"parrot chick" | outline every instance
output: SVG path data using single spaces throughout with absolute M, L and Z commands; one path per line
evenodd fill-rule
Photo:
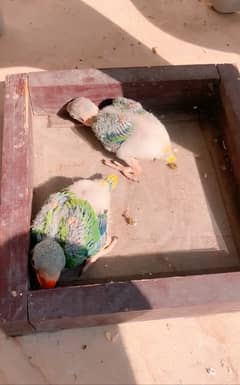
M 55 287 L 57 282 L 64 267 L 68 268 L 72 268 L 85 263 L 82 271 L 83 273 L 101 256 L 111 251 L 116 243 L 118 237 L 109 237 L 110 204 L 111 192 L 117 185 L 117 178 L 114 174 L 102 179 L 95 180 L 83 179 L 74 183 L 67 188 L 57 193 L 51 194 L 35 218 L 31 228 L 31 235 L 37 243 L 33 250 L 32 261 L 36 274 L 39 283 L 42 288 L 50 288 Z
M 138 160 L 143 159 L 148 160 L 163 159 L 166 163 L 172 169 L 176 167 L 176 158 L 171 148 L 170 138 L 165 126 L 160 122 L 158 118 L 144 109 L 140 103 L 124 97 L 118 97 L 113 100 L 112 104 L 105 107 L 101 110 L 90 100 L 83 97 L 79 97 L 68 103 L 67 110 L 71 117 L 90 127 L 96 136 L 107 150 L 115 153 L 117 157 L 125 162 L 129 166 L 124 166 L 120 163 L 114 160 L 108 161 L 104 160 L 104 164 L 118 170 L 129 179 L 137 182 L 141 173 L 141 168 Z

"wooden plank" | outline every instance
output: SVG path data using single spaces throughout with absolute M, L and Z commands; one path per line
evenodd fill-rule
M 143 67 L 113 68 L 101 69 L 101 71 L 108 74 L 108 75 L 122 83 L 141 82 L 141 81 L 150 82 L 158 82 L 162 81 L 166 82 L 179 81 L 210 80 L 219 80 L 219 75 L 216 69 L 215 65 L 211 64 L 208 65 L 205 64 L 201 65 L 187 65 L 163 66 Z
M 31 88 L 32 87 L 67 86 L 72 85 L 82 85 L 87 84 L 89 85 L 102 84 L 132 82 L 139 82 L 143 81 L 147 82 L 162 81 L 189 80 L 199 80 L 203 79 L 212 80 L 219 80 L 219 75 L 215 65 L 211 64 L 207 65 L 203 64 L 204 65 L 187 65 L 165 66 L 139 67 L 107 68 L 94 69 L 92 68 L 76 70 L 49 71 L 33 72 L 28 75 Z
M 75 287 L 59 288 L 48 290 L 32 291 L 29 296 L 29 318 L 37 331 L 55 330 L 60 328 L 86 326 L 92 326 L 100 324 L 109 324 L 130 321 L 168 317 L 193 316 L 221 312 L 240 311 L 240 273 L 230 273 L 165 278 L 103 284 Z
M 73 70 L 69 71 L 37 72 L 30 74 L 30 91 L 32 107 L 35 114 L 55 114 L 70 100 L 80 95 L 91 98 L 94 102 L 99 103 L 107 98 L 111 98 L 122 95 L 145 102 L 147 106 L 174 104 L 199 104 L 205 98 L 214 97 L 214 88 L 213 84 L 217 84 L 219 80 L 219 75 L 214 65 L 197 65 L 195 66 L 181 66 L 122 68 Z
M 220 85 L 220 96 L 221 100 L 222 108 L 224 114 L 223 118 L 224 120 L 222 123 L 226 140 L 226 144 L 228 148 L 228 150 L 232 163 L 233 170 L 239 191 L 240 185 L 240 166 L 239 168 L 240 160 L 240 75 L 237 67 L 231 64 L 223 64 L 217 66 L 220 76 L 221 80 Z
M 117 96 L 122 95 L 122 89 L 120 84 L 102 85 L 95 84 L 97 85 L 81 86 L 77 85 L 61 86 L 37 87 L 31 87 L 30 92 L 31 98 L 31 102 L 34 114 L 40 115 L 53 114 L 57 114 L 61 110 L 64 105 L 72 99 L 81 95 L 82 96 L 89 98 L 98 104 L 107 97 L 109 98 L 113 98 Z
M 0 200 L 0 248 L 1 252 L 0 265 L 0 324 L 9 334 L 27 332 L 29 329 L 27 310 L 28 268 L 28 243 L 31 208 L 32 185 L 31 176 L 31 146 L 29 133 L 30 129 L 28 117 L 29 109 L 27 97 L 28 93 L 27 88 L 27 76 L 22 74 L 7 77 L 6 84 L 4 111 L 4 121 L 2 139 L 2 144 Z
M 202 131 L 205 137 L 208 150 L 215 168 L 215 171 L 225 209 L 228 216 L 232 234 L 234 239 L 234 242 L 237 248 L 238 260 L 239 262 L 240 250 L 240 217 L 238 208 L 237 193 L 237 188 L 232 170 L 232 165 L 229 159 L 229 155 L 230 155 L 225 146 L 225 140 L 223 134 L 223 127 L 226 131 L 226 126 L 223 125 L 222 116 L 220 113 L 216 122 L 216 127 L 212 126 L 210 130 L 208 126 L 210 124 L 203 119 L 201 123 Z

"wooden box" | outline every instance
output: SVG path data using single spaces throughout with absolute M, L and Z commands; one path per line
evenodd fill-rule
M 65 328 L 80 327 L 165 317 L 190 316 L 219 312 L 240 310 L 239 231 L 240 137 L 240 76 L 236 67 L 229 64 L 138 68 L 94 69 L 31 73 L 7 76 L 5 90 L 4 123 L 2 132 L 0 210 L 0 325 L 10 335 L 20 335 L 37 331 L 47 331 Z M 130 267 L 137 273 L 123 276 L 113 274 L 101 279 L 93 278 L 87 282 L 60 281 L 59 287 L 51 290 L 36 290 L 30 278 L 28 262 L 29 258 L 29 231 L 32 213 L 33 194 L 40 194 L 41 186 L 37 189 L 35 183 L 44 168 L 43 164 L 48 164 L 53 177 L 56 170 L 51 168 L 56 152 L 64 150 L 60 137 L 67 121 L 62 119 L 61 108 L 71 99 L 80 95 L 89 97 L 98 104 L 102 101 L 122 94 L 142 102 L 145 107 L 159 114 L 163 119 L 174 114 L 182 117 L 180 127 L 192 117 L 200 123 L 212 172 L 204 172 L 204 160 L 196 153 L 191 161 L 181 162 L 181 150 L 178 156 L 180 174 L 172 174 L 166 178 L 178 176 L 178 183 L 194 191 L 194 181 L 190 176 L 199 171 L 199 182 L 206 197 L 206 203 L 219 238 L 223 227 L 221 216 L 223 211 L 228 230 L 223 230 L 224 245 L 230 242 L 232 246 L 226 251 L 209 247 L 208 228 L 200 238 L 199 246 L 193 249 L 189 243 L 187 252 L 181 251 L 176 260 L 173 249 L 169 256 L 156 256 L 155 261 L 170 260 L 178 266 L 179 257 L 184 262 L 181 268 L 167 268 L 141 273 L 137 267 L 141 259 L 136 258 Z M 193 154 L 190 144 L 198 131 L 189 132 L 187 137 L 181 136 L 178 127 L 177 143 Z M 207 199 L 208 191 L 213 180 L 218 189 L 216 198 Z M 198 194 L 192 194 L 192 198 L 184 209 L 191 211 L 198 203 Z M 144 263 L 152 260 L 148 250 L 143 244 L 141 256 Z M 89 158 L 89 164 L 94 157 L 97 145 L 98 157 L 102 148 L 95 141 L 91 147 L 92 154 Z M 47 141 L 52 134 L 52 141 L 56 140 L 56 145 L 49 150 L 44 144 L 44 134 Z M 181 195 L 178 190 L 173 205 L 180 205 L 187 191 Z M 181 170 L 188 167 L 188 173 L 181 179 Z M 184 228 L 180 215 L 176 220 L 179 227 Z M 41 118 L 48 123 L 45 129 L 41 129 Z M 214 209 L 217 200 L 221 200 L 221 209 Z M 199 204 L 199 222 L 204 214 Z M 59 182 L 51 187 L 53 191 L 61 186 Z M 166 227 L 170 226 L 170 218 L 166 216 Z M 190 227 L 194 228 L 198 221 L 196 217 Z M 153 166 L 149 163 L 146 170 L 151 172 Z M 185 242 L 183 232 L 179 244 Z M 38 159 L 36 153 L 37 149 L 42 151 Z M 120 263 L 116 257 L 111 264 Z M 158 216 L 163 215 L 158 206 Z M 134 239 L 130 242 L 134 250 Z M 33 203 L 33 213 L 37 209 Z M 126 258 L 124 264 L 129 266 Z M 145 232 L 149 232 L 146 224 Z

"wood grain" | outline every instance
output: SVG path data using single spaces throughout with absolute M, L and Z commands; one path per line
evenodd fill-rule
M 124 95 L 130 98 L 134 98 L 144 103 L 144 106 L 154 108 L 163 105 L 178 105 L 192 107 L 203 103 L 207 103 L 215 97 L 214 87 L 219 83 L 219 75 L 214 65 L 190 65 L 188 66 L 171 66 L 124 68 L 94 69 L 32 73 L 29 76 L 31 101 L 34 114 L 56 114 L 60 108 L 72 99 L 79 96 L 88 97 L 98 104 L 107 98 L 113 98 L 120 95 Z
M 226 273 L 224 274 L 215 274 L 143 280 L 64 288 L 57 288 L 50 291 L 43 290 L 31 292 L 29 299 L 29 313 L 30 321 L 38 331 L 44 331 L 62 328 L 107 324 L 138 320 L 185 316 L 193 316 L 219 312 L 240 311 L 240 273 Z
M 229 154 L 232 162 L 233 169 L 238 187 L 240 189 L 240 170 L 239 166 L 240 162 L 240 75 L 237 67 L 233 65 L 229 64 L 223 64 L 217 66 L 221 79 L 220 87 L 219 89 L 223 114 L 223 120 L 222 124 L 225 136 Z
M 0 265 L 0 322 L 2 327 L 8 332 L 12 332 L 17 333 L 29 330 L 29 326 L 27 314 L 28 267 L 28 257 L 29 229 L 31 209 L 32 184 L 31 179 L 31 148 L 28 119 L 27 92 L 26 86 L 27 76 L 23 75 L 16 75 L 7 77 L 6 82 L 4 112 L 4 121 L 2 141 L 2 153 L 1 166 L 2 164 L 0 195 L 1 199 L 0 206 L 0 248 L 1 252 Z

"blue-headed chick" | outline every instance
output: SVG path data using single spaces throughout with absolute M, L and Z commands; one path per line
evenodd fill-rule
M 64 267 L 71 268 L 85 263 L 83 273 L 102 255 L 110 251 L 116 243 L 117 237 L 109 237 L 110 206 L 111 192 L 117 185 L 117 176 L 111 175 L 105 178 L 92 180 L 88 179 L 83 179 L 76 182 L 59 192 L 51 194 L 34 219 L 31 228 L 31 234 L 36 244 L 32 253 L 32 263 L 35 270 L 39 283 L 42 288 L 50 288 L 55 287 L 57 282 Z

